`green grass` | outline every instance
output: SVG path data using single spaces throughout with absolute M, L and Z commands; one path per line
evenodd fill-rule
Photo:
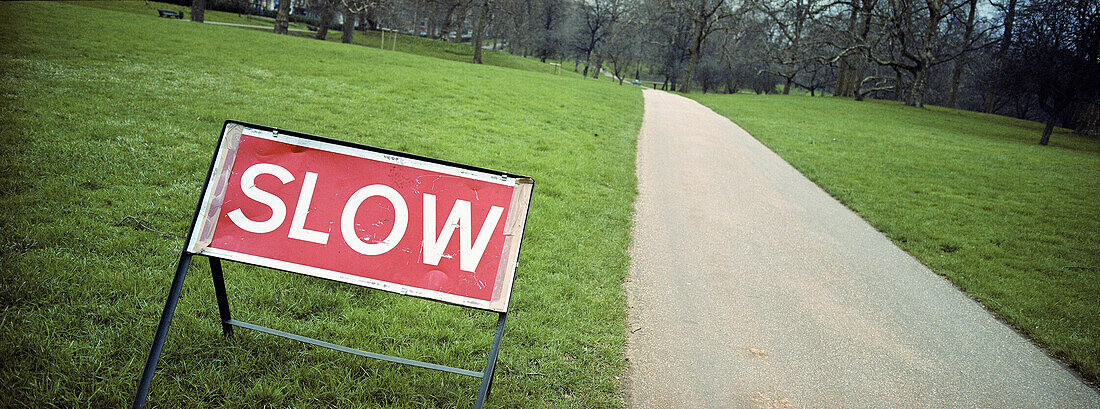
M 1043 124 L 1003 117 L 935 107 L 918 109 L 891 102 L 788 96 L 728 95 L 695 95 L 690 96 L 734 121 L 933 270 L 942 275 L 1057 356 L 1062 357 L 1093 382 L 1100 377 L 1100 147 L 1100 140 L 1079 137 L 1059 128 L 1048 147 L 1037 145 Z
M 163 9 L 184 12 L 185 16 L 184 21 L 189 21 L 191 14 L 190 7 L 167 3 L 137 0 L 91 0 L 89 1 L 66 1 L 66 3 L 102 9 L 139 14 L 146 16 L 159 16 L 157 9 Z M 210 10 L 206 10 L 204 14 L 204 20 L 208 21 L 274 27 L 274 19 L 262 16 L 253 16 Z M 291 22 L 289 28 L 307 29 L 307 25 L 303 23 Z
M 472 62 L 473 50 L 471 43 L 456 43 L 402 34 L 398 34 L 395 52 L 399 52 L 463 62 Z M 140 1 L 100 1 L 73 2 L 75 4 L 98 8 L 139 14 L 149 16 L 157 16 L 157 9 L 181 10 L 185 8 L 172 4 Z M 543 73 L 549 73 L 549 65 L 537 60 L 491 50 L 483 50 L 482 55 L 483 64 Z M 229 23 L 273 27 L 273 19 L 256 16 L 250 16 L 209 10 L 204 13 L 204 20 Z M 353 43 L 377 48 L 381 47 L 381 31 L 356 31 L 353 37 Z M 326 41 L 339 42 L 342 34 L 340 30 L 329 30 Z M 290 36 L 313 38 L 316 32 L 289 31 Z M 306 30 L 308 25 L 301 23 L 291 23 L 289 27 Z M 391 33 L 386 32 L 387 51 L 391 46 Z M 563 70 L 561 76 L 579 77 L 579 75 Z M 244 30 L 261 30 L 237 27 Z M 190 10 L 184 10 L 189 18 Z
M 473 57 L 473 46 L 469 43 L 456 43 L 402 34 L 398 34 L 395 51 L 461 62 L 471 62 Z M 504 52 L 482 49 L 482 60 L 483 64 L 549 74 L 549 65 L 532 58 L 525 58 Z M 380 47 L 382 33 L 378 31 L 356 31 L 352 43 L 376 48 Z M 341 31 L 330 31 L 325 39 L 329 41 L 338 42 L 341 38 Z M 392 33 L 386 32 L 386 50 L 392 48 Z M 562 70 L 559 75 L 572 78 L 581 78 L 580 75 Z M 315 33 L 296 32 L 291 35 L 313 38 Z
M 178 236 L 186 231 L 222 121 L 231 118 L 532 176 L 537 182 L 490 408 L 622 407 L 617 376 L 624 369 L 625 300 L 621 284 L 627 272 L 633 198 L 635 194 L 634 147 L 643 105 L 637 88 L 489 66 L 481 66 L 228 27 L 202 25 L 72 4 L 1 2 L 0 13 L 0 266 L 0 407 L 123 407 L 132 399 L 182 244 Z M 188 277 L 149 398 L 156 407 L 470 407 L 479 380 L 365 359 L 241 329 L 231 340 L 221 337 L 207 263 L 199 258 Z M 362 349 L 478 370 L 484 365 L 496 315 L 280 272 L 228 263 L 226 274 L 233 314 L 239 319 Z

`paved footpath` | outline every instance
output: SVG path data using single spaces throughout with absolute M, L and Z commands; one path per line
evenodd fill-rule
M 638 408 L 1100 408 L 1100 394 L 971 299 L 918 262 L 733 123 L 688 98 L 645 89 L 645 115 L 638 146 L 639 195 L 637 199 L 631 276 L 627 284 L 630 312 L 628 403 Z
M 209 21 L 205 21 L 206 24 L 220 25 L 227 26 L 247 28 L 274 30 L 274 27 L 270 26 L 254 25 L 231 23 Z M 308 30 L 300 29 L 296 28 L 288 28 L 288 31 L 301 32 L 311 32 Z

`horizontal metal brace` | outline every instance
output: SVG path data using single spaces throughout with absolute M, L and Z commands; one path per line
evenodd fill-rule
M 224 322 L 227 324 L 290 339 L 301 342 L 356 355 L 391 362 L 447 372 L 479 378 L 483 377 L 485 373 L 458 368 L 407 359 L 369 352 L 306 337 L 253 324 L 231 319 Z

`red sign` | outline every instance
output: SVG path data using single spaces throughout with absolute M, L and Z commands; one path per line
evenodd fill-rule
M 191 252 L 487 310 L 506 311 L 532 187 L 530 179 L 302 135 L 227 122 L 200 208 L 194 236 L 187 249 Z

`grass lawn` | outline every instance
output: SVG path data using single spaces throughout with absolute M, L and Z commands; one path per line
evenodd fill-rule
M 468 43 L 456 43 L 402 34 L 398 34 L 395 51 L 462 62 L 472 62 L 473 50 L 472 45 Z M 141 1 L 104 1 L 83 1 L 71 3 L 98 8 L 134 13 L 149 16 L 158 16 L 156 9 L 184 10 L 189 18 L 190 10 L 173 4 Z M 491 50 L 483 50 L 482 57 L 483 64 L 544 73 L 549 73 L 549 65 L 537 60 Z M 270 18 L 207 10 L 203 20 L 218 22 L 273 27 L 274 21 Z M 353 37 L 353 43 L 377 48 L 381 46 L 381 31 L 356 31 Z M 342 32 L 338 30 L 329 30 L 326 41 L 340 42 Z M 313 32 L 289 31 L 290 35 L 299 37 L 312 38 L 317 34 Z M 302 23 L 291 23 L 289 28 L 307 29 L 307 25 Z M 390 33 L 386 32 L 386 50 L 392 48 Z M 580 75 L 562 70 L 561 75 L 571 77 L 578 77 Z
M 692 94 L 695 99 L 736 122 L 815 182 L 936 272 L 944 276 L 1054 354 L 1078 368 L 1085 377 L 1095 382 L 1100 376 L 1100 146 L 1100 140 L 1080 137 L 1058 128 L 1048 147 L 1037 145 L 1043 124 L 1003 117 L 935 107 L 916 109 L 892 102 L 852 100 L 824 97 Z
M 638 88 L 490 66 L 482 66 L 222 26 L 193 24 L 141 14 L 58 3 L 0 3 L 0 266 L 0 407 L 123 407 L 132 399 L 172 275 L 222 121 L 231 118 L 532 176 L 537 182 L 490 408 L 622 407 L 617 377 L 624 368 L 625 300 L 621 285 L 627 271 L 634 191 L 634 146 L 643 106 Z M 356 357 L 242 329 L 231 340 L 221 337 L 207 263 L 199 258 L 188 277 L 148 401 L 159 407 L 471 407 L 479 380 Z M 488 351 L 496 315 L 270 270 L 228 263 L 226 277 L 234 317 L 262 325 L 375 352 L 481 370 Z
M 473 46 L 468 43 L 456 43 L 402 34 L 398 34 L 395 51 L 467 63 L 471 62 L 473 57 Z M 549 64 L 540 62 L 536 59 L 523 57 L 502 52 L 482 49 L 482 60 L 483 64 L 550 74 Z M 352 43 L 377 48 L 381 46 L 382 31 L 356 31 Z M 330 30 L 326 37 L 327 41 L 340 42 L 342 32 Z M 570 71 L 562 70 L 557 75 L 572 78 L 581 78 L 581 76 Z M 387 51 L 392 48 L 392 32 L 385 33 Z M 314 38 L 315 33 L 293 32 L 292 35 L 303 37 Z
M 140 14 L 146 16 L 159 16 L 157 9 L 163 9 L 184 12 L 184 21 L 189 21 L 191 14 L 190 7 L 152 1 L 134 0 L 92 0 L 88 1 L 65 1 L 66 3 L 109 10 Z M 206 10 L 204 14 L 204 20 L 216 22 L 274 27 L 274 19 L 269 17 L 244 15 L 220 11 Z M 304 23 L 290 22 L 288 27 L 305 30 L 308 26 Z

